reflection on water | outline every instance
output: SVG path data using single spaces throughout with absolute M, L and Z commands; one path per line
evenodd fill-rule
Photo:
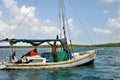
M 96 60 L 95 58 L 95 63 L 92 65 L 82 66 L 69 68 L 61 69 L 57 69 L 41 70 L 0 70 L 0 80 L 119 80 L 120 78 L 120 48 L 104 48 L 103 50 L 99 50 L 97 53 Z M 5 56 L 7 57 L 10 52 L 10 50 L 8 49 L 0 49 L 0 55 L 1 53 L 0 60 L 6 59 L 3 57 Z M 16 49 L 17 55 L 17 57 L 21 57 L 21 55 L 25 53 L 31 49 Z M 84 48 L 80 49 L 77 48 L 73 50 L 76 51 L 81 51 L 88 50 L 90 49 Z M 40 53 L 44 52 L 39 49 L 38 48 L 39 53 Z

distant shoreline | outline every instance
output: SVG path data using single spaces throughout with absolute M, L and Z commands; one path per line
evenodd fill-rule
M 73 48 L 86 47 L 120 47 L 120 43 L 109 43 L 107 44 L 103 44 L 89 45 L 82 45 L 78 44 L 80 45 L 76 44 L 73 44 L 72 46 Z M 50 48 L 50 46 L 48 45 L 43 45 L 41 46 L 12 46 L 15 48 L 35 48 L 33 47 L 40 48 Z M 10 48 L 10 46 L 0 46 L 0 48 Z M 70 45 L 69 44 L 69 46 L 70 46 Z M 59 45 L 59 47 L 60 47 L 60 46 Z

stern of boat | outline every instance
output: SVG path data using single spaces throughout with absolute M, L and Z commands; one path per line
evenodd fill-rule
M 75 60 L 79 62 L 78 65 L 79 66 L 80 65 L 89 64 L 93 64 L 96 56 L 96 52 L 98 51 L 95 50 L 89 50 L 91 51 L 79 52 L 73 53 L 73 58 L 74 62 Z

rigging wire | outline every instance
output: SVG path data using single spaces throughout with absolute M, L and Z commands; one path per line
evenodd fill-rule
M 0 32 L 0 36 L 4 38 L 5 38 L 7 37 L 3 37 L 7 35 L 6 33 L 2 34 Z M 5 19 L 2 19 L 3 22 L 6 23 Z M 9 33 L 10 33 L 10 32 L 9 31 Z
M 29 10 L 20 22 L 12 32 L 11 32 L 9 37 L 11 37 L 13 34 L 19 27 L 23 22 L 28 15 L 32 10 L 32 7 L 29 9 Z M 13 45 L 10 45 L 11 51 L 12 53 L 10 54 L 11 56 L 13 52 Z M 35 1 L 35 3 L 31 6 L 35 6 L 35 5 L 40 1 L 39 0 Z M 16 53 L 16 48 L 15 51 Z
M 19 27 L 23 22 L 28 15 L 32 10 L 32 7 L 29 9 L 29 10 L 20 22 L 16 27 L 10 34 L 10 38 L 13 34 Z M 36 6 L 39 1 L 40 0 L 35 1 L 35 2 L 32 6 Z
M 74 7 L 71 0 L 69 0 L 69 2 L 77 18 L 79 22 L 79 23 L 82 27 L 85 32 L 86 35 L 90 42 L 90 44 L 94 44 L 93 43 L 89 35 L 88 34 L 87 30 L 83 24 L 82 23 Z

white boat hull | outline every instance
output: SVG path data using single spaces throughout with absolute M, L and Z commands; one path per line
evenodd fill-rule
M 24 63 L 18 64 L 8 63 L 4 63 L 2 66 L 1 64 L 2 68 L 0 69 L 47 69 L 58 68 L 62 68 L 71 67 L 78 66 L 91 62 L 93 62 L 95 58 L 96 54 L 96 50 L 92 50 L 90 51 L 84 52 L 80 52 L 74 53 L 74 55 L 72 59 L 67 61 L 57 62 L 53 62 L 49 63 L 45 62 L 47 63 L 39 63 L 41 62 L 37 63 Z

